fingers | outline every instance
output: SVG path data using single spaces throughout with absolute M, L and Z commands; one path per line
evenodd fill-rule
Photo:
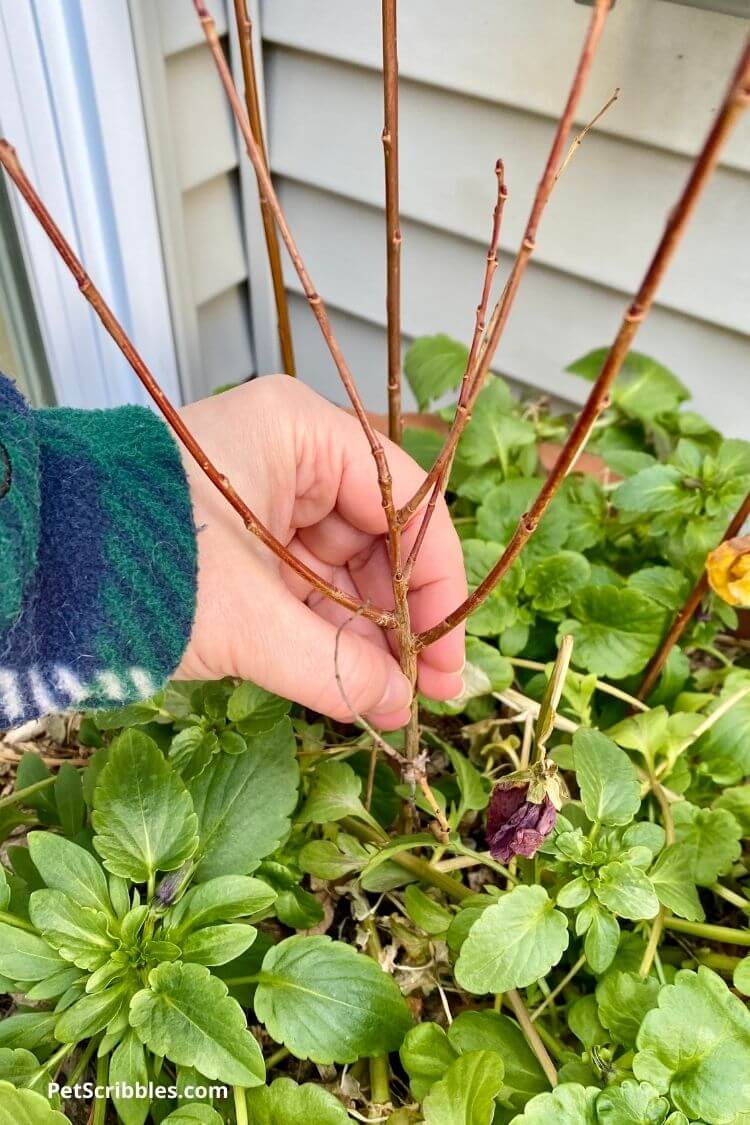
M 390 650 L 347 626 L 339 632 L 337 626 L 315 613 L 311 608 L 295 599 L 290 592 L 281 596 L 267 625 L 263 666 L 244 673 L 267 689 L 340 721 L 351 721 L 355 714 L 362 715 L 375 725 L 388 729 L 397 729 L 408 721 L 412 691 Z

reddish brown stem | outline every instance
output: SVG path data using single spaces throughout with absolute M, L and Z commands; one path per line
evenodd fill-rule
M 28 179 L 11 145 L 0 138 L 0 162 L 16 186 L 76 281 L 79 288 L 171 427 L 198 465 L 242 519 L 247 529 L 269 548 L 287 565 L 319 591 L 354 612 L 359 612 L 386 627 L 393 626 L 393 613 L 367 606 L 332 585 L 291 554 L 283 543 L 275 538 L 237 493 L 228 479 L 213 463 L 189 430 L 178 411 L 168 399 L 89 276 Z
M 294 377 L 296 373 L 288 300 L 284 284 L 278 236 L 274 220 L 260 182 L 258 181 L 259 201 L 277 315 L 277 326 L 283 367 L 285 372 Z M 246 0 L 234 0 L 235 15 L 243 74 L 247 112 L 253 134 L 263 156 L 264 164 L 268 168 L 267 152 L 264 139 L 252 39 L 252 25 L 247 9 Z
M 384 97 L 384 126 L 382 137 L 385 166 L 385 200 L 387 247 L 387 292 L 388 410 L 390 439 L 400 445 L 402 440 L 401 373 L 401 236 L 399 206 L 399 119 L 397 21 L 397 0 L 382 0 L 382 22 Z
M 658 287 L 672 259 L 701 195 L 717 164 L 721 150 L 750 100 L 750 41 L 748 39 L 724 99 L 679 199 L 668 218 L 665 230 L 637 293 L 625 313 L 618 333 L 587 401 L 531 509 L 522 517 L 514 534 L 498 562 L 470 596 L 440 624 L 417 636 L 419 646 L 432 643 L 460 623 L 484 601 L 507 571 L 535 530 L 561 483 L 573 467 L 598 417 L 607 404 L 611 387 L 620 370 L 639 327 L 650 311 Z
M 708 589 L 708 575 L 705 567 L 699 578 L 652 659 L 648 665 L 638 692 L 638 699 L 645 700 L 651 694 L 665 665 L 670 652 L 686 630 Z M 722 542 L 733 538 L 739 534 L 750 514 L 750 492 L 745 499 L 730 523 L 723 537 Z
M 504 208 L 508 197 L 508 192 L 505 182 L 503 161 L 498 159 L 495 169 L 497 180 L 497 198 L 494 210 L 491 236 L 487 255 L 482 295 L 476 311 L 474 334 L 460 389 L 458 408 L 462 409 L 470 384 L 470 379 L 485 327 L 487 310 L 493 281 L 498 263 L 498 252 Z M 452 460 L 451 456 L 442 467 L 423 515 L 421 524 L 405 567 L 405 574 L 407 582 L 411 576 L 415 563 L 423 544 L 439 498 L 444 493 L 450 474 Z
M 343 354 L 333 332 L 324 302 L 313 285 L 290 229 L 274 187 L 261 150 L 253 134 L 247 114 L 236 88 L 219 39 L 214 21 L 204 3 L 199 0 L 192 0 L 235 119 L 244 139 L 248 155 L 254 168 L 258 182 L 303 288 L 305 295 L 314 315 L 348 396 L 368 441 L 376 466 L 386 515 L 395 522 L 395 512 L 392 496 L 392 480 L 382 444 L 368 417 Z
M 565 107 L 556 130 L 543 175 L 538 186 L 522 242 L 503 293 L 495 307 L 471 374 L 471 381 L 460 409 L 456 412 L 445 444 L 425 480 L 410 501 L 399 510 L 399 517 L 403 523 L 410 518 L 431 490 L 454 453 L 460 437 L 471 416 L 471 410 L 487 376 L 505 327 L 522 278 L 535 247 L 538 227 L 552 191 L 564 149 L 611 5 L 611 0 L 597 0 L 591 19 Z

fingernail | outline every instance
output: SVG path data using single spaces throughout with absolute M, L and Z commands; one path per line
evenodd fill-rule
M 399 672 L 392 675 L 389 680 L 384 695 L 373 710 L 377 713 L 386 714 L 400 711 L 408 707 L 411 703 L 413 694 L 411 684 L 406 676 Z

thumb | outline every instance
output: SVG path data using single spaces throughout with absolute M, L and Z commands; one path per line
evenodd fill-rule
M 408 721 L 412 689 L 391 652 L 351 629 L 339 629 L 290 595 L 277 604 L 270 622 L 262 676 L 257 666 L 248 671 L 248 678 L 254 679 L 267 689 L 342 722 L 351 721 L 357 713 L 383 728 L 396 729 Z

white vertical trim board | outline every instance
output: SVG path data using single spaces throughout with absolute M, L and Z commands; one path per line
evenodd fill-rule
M 139 87 L 126 0 L 61 0 L 53 5 L 41 0 L 0 0 L 0 123 L 48 207 L 121 322 L 171 397 L 179 400 L 180 393 Z M 78 407 L 103 407 L 125 402 L 146 402 L 144 390 L 77 290 L 27 208 L 16 207 L 56 395 L 59 402 Z

